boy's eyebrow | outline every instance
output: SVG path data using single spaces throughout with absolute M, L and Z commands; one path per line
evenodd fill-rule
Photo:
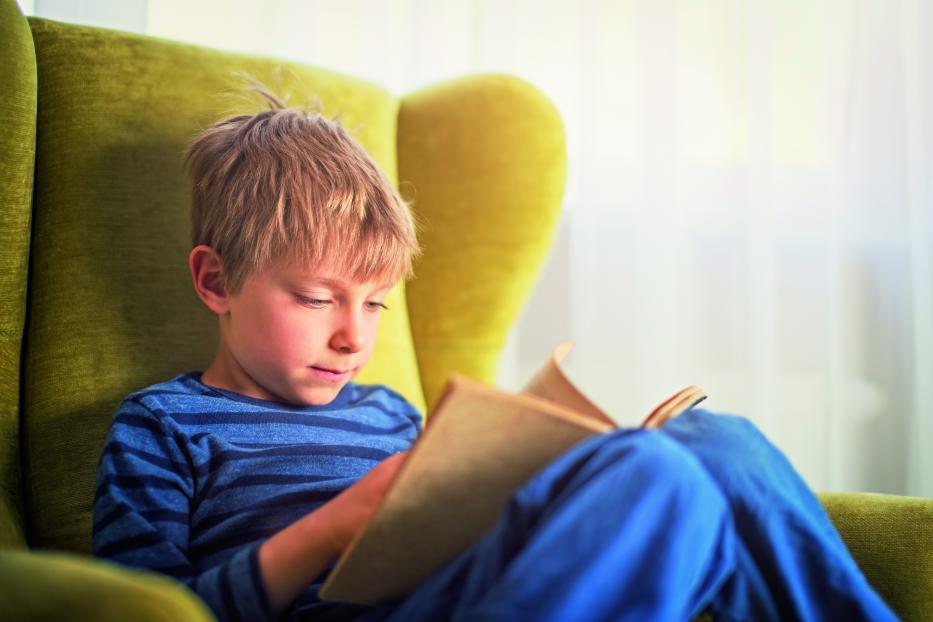
M 346 288 L 347 283 L 341 280 L 318 276 L 298 279 L 305 283 L 317 283 L 337 288 L 342 290 Z M 384 283 L 375 287 L 373 291 L 379 291 L 391 289 L 394 283 Z
M 317 283 L 339 288 L 345 288 L 346 283 L 341 280 L 324 277 L 313 276 L 303 280 L 310 283 Z

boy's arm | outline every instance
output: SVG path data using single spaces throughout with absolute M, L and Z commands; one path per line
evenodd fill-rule
M 344 552 L 355 534 L 369 519 L 406 456 L 407 452 L 397 454 L 384 460 L 356 483 L 329 502 L 277 533 L 262 544 L 259 551 L 259 563 L 271 610 L 276 614 L 280 613 L 334 559 Z
M 399 455 L 386 459 L 355 484 L 324 505 L 263 542 L 243 548 L 227 562 L 203 571 L 195 567 L 190 556 L 190 510 L 195 488 L 189 457 L 178 439 L 143 404 L 126 399 L 114 419 L 101 456 L 94 505 L 93 547 L 95 556 L 172 576 L 196 592 L 222 621 L 240 616 L 257 621 L 278 615 L 346 547 L 356 530 L 363 524 L 377 504 L 403 457 Z
M 93 512 L 93 552 L 96 557 L 108 559 L 128 566 L 156 571 L 182 581 L 205 601 L 221 621 L 233 618 L 240 614 L 258 620 L 270 618 L 268 602 L 259 577 L 258 544 L 244 548 L 226 562 L 203 571 L 195 566 L 189 554 L 191 510 L 195 487 L 190 459 L 180 441 L 142 404 L 130 398 L 122 403 L 112 423 L 100 460 Z

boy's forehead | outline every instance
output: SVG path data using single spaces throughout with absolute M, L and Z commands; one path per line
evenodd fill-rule
M 309 266 L 294 262 L 288 262 L 279 267 L 278 273 L 284 278 L 298 285 L 323 285 L 342 289 L 365 288 L 375 290 L 389 289 L 395 284 L 390 275 L 379 275 L 370 281 L 362 281 L 349 274 L 339 271 L 328 265 Z

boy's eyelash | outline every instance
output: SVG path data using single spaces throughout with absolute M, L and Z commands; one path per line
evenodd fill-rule
M 301 303 L 314 306 L 327 304 L 332 301 L 329 299 L 321 299 L 304 297 L 299 295 L 297 297 Z
M 322 307 L 331 302 L 331 299 L 321 299 L 304 297 L 299 295 L 298 299 L 304 304 L 316 307 Z M 383 303 L 370 301 L 365 304 L 378 306 L 385 310 L 389 310 L 389 307 Z

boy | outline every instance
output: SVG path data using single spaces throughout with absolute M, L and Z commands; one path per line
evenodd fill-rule
M 691 410 L 658 431 L 621 431 L 582 442 L 539 473 L 514 496 L 495 530 L 440 569 L 403 602 L 369 608 L 322 602 L 315 595 L 332 564 L 373 510 L 420 430 L 421 415 L 398 394 L 384 386 L 352 383 L 371 353 L 385 297 L 395 281 L 408 275 L 418 247 L 409 210 L 363 150 L 334 122 L 290 108 L 260 89 L 271 109 L 222 121 L 198 136 L 185 155 L 193 183 L 191 274 L 197 295 L 219 317 L 220 337 L 216 358 L 203 373 L 188 373 L 129 395 L 119 406 L 102 453 L 94 507 L 94 551 L 97 556 L 171 575 L 195 590 L 222 620 L 302 619 L 687 620 L 709 609 L 718 619 L 808 618 L 893 619 L 893 615 L 866 583 L 816 501 L 781 455 L 745 420 Z

